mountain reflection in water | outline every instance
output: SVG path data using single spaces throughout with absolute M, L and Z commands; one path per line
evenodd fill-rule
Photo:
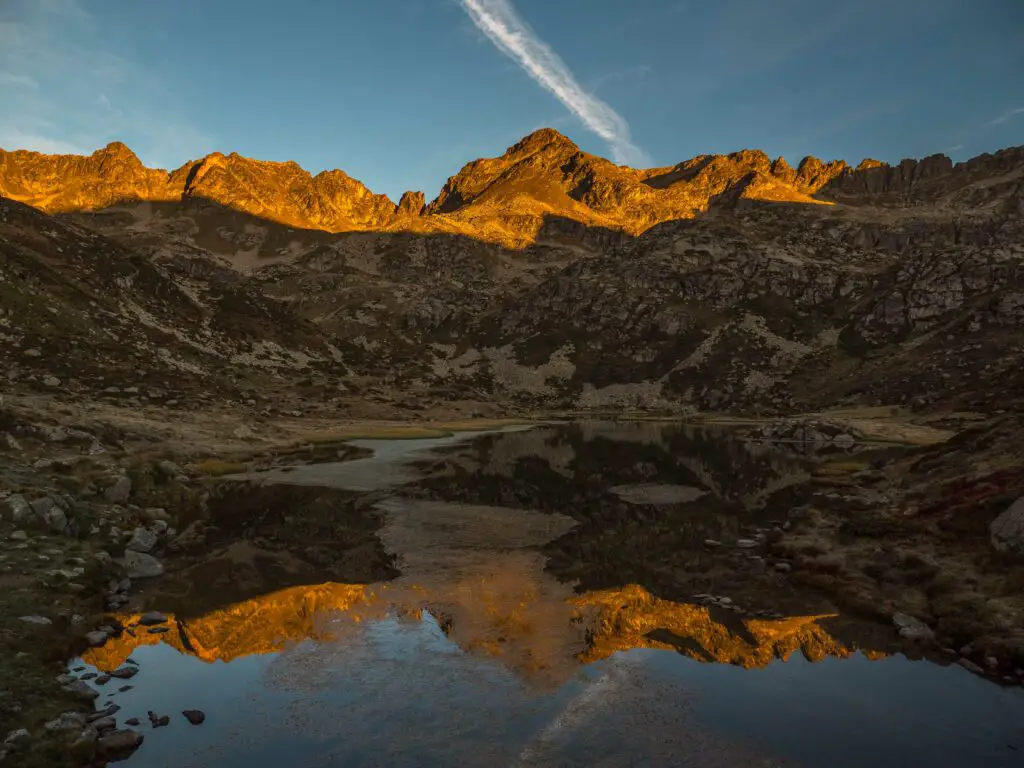
M 124 614 L 118 617 L 128 631 L 81 656 L 85 662 L 105 671 L 118 668 L 141 646 L 164 644 L 206 662 L 229 662 L 241 657 L 276 653 L 306 640 L 338 642 L 357 625 L 395 615 L 419 621 L 424 610 L 437 617 L 444 632 L 465 651 L 501 660 L 526 678 L 570 679 L 578 667 L 632 648 L 667 648 L 699 661 L 760 668 L 800 650 L 808 660 L 817 661 L 827 656 L 846 657 L 856 650 L 831 636 L 821 622 L 831 616 L 790 617 L 779 620 L 745 620 L 731 627 L 713 618 L 711 608 L 657 599 L 640 586 L 593 592 L 545 605 L 527 598 L 534 589 L 521 583 L 512 599 L 499 606 L 492 585 L 480 584 L 474 602 L 467 586 L 457 619 L 437 606 L 451 606 L 452 592 L 435 601 L 425 590 L 359 585 L 325 584 L 307 587 L 296 587 L 246 601 L 197 618 L 183 619 L 167 614 L 170 631 L 154 635 L 138 623 L 141 614 Z M 557 616 L 558 626 L 544 624 Z
M 802 589 L 733 542 L 774 526 L 799 499 L 797 488 L 821 458 L 785 447 L 745 442 L 725 432 L 654 423 L 585 423 L 543 427 L 385 451 L 341 473 L 327 466 L 248 477 L 268 483 L 227 483 L 210 502 L 212 524 L 202 549 L 135 596 L 132 612 L 119 617 L 127 630 L 81 658 L 99 670 L 114 670 L 131 656 L 142 665 L 130 691 L 106 694 L 131 717 L 155 708 L 204 708 L 209 719 L 201 729 L 149 732 L 136 759 L 153 766 L 564 765 L 769 766 L 792 765 L 1014 765 L 1010 733 L 1024 715 L 1024 701 L 954 667 L 905 660 L 892 627 L 845 616 L 821 595 Z M 168 631 L 156 634 L 137 623 L 143 610 L 165 611 Z M 729 596 L 712 605 L 698 595 Z M 927 746 L 912 736 L 927 731 Z

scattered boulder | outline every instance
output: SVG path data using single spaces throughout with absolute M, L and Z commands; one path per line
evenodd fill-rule
M 97 750 L 100 757 L 111 761 L 124 759 L 131 755 L 142 743 L 144 739 L 143 735 L 135 731 L 124 729 L 126 730 L 115 730 L 102 736 L 97 742 Z
M 202 711 L 196 710 L 186 710 L 181 713 L 192 725 L 201 725 L 205 720 L 205 715 Z
M 64 690 L 81 697 L 85 699 L 93 700 L 99 697 L 99 692 L 95 690 L 82 680 L 77 680 L 72 683 L 63 687 Z
M 167 616 L 157 611 L 151 611 L 146 613 L 142 614 L 138 622 L 141 626 L 153 626 L 166 623 L 168 620 Z
M 892 618 L 894 624 L 899 632 L 900 636 L 913 641 L 929 641 L 934 639 L 934 631 L 923 622 L 916 618 L 907 614 L 899 613 L 895 613 Z
M 173 479 L 182 474 L 181 468 L 175 463 L 169 460 L 159 461 L 157 465 L 158 472 L 166 479 Z
M 158 559 L 150 555 L 143 553 L 129 550 L 125 552 L 124 560 L 124 564 L 128 577 L 132 579 L 143 578 L 152 578 L 160 576 L 164 573 L 164 566 Z
M 1010 554 L 1024 555 L 1024 497 L 1021 497 L 991 523 L 990 528 L 990 537 L 992 545 L 997 551 Z
M 109 704 L 108 706 L 101 710 L 96 711 L 87 717 L 87 722 L 91 722 L 107 717 L 111 717 L 117 713 L 121 709 L 120 705 L 114 704 Z
M 98 647 L 104 645 L 108 638 L 107 632 L 97 630 L 96 631 L 92 631 L 86 634 L 85 639 L 90 647 Z
M 69 522 L 66 514 L 60 503 L 52 497 L 44 497 L 30 502 L 37 523 L 56 533 L 63 534 L 68 532 Z
M 957 663 L 971 673 L 978 675 L 984 675 L 985 673 L 981 667 L 972 661 L 966 658 L 959 658 Z
M 114 504 L 122 504 L 128 501 L 130 497 L 132 489 L 132 483 L 129 477 L 122 475 L 115 480 L 112 484 L 105 489 L 104 494 L 104 499 L 108 502 Z
M 129 679 L 135 676 L 139 671 L 139 667 L 132 665 L 124 665 L 108 674 L 112 677 L 120 679 Z
M 52 620 L 46 617 L 35 615 L 29 615 L 20 617 L 19 620 L 25 623 L 42 626 L 47 626 L 52 625 Z
M 8 516 L 16 523 L 21 523 L 27 521 L 33 514 L 32 508 L 25 498 L 21 494 L 16 494 L 9 497 L 6 502 L 8 509 Z
M 81 730 L 86 723 L 85 716 L 77 712 L 64 712 L 56 718 L 44 724 L 44 729 L 49 732 L 57 732 L 71 730 Z
M 4 747 L 19 747 L 27 744 L 30 738 L 30 732 L 26 729 L 22 728 L 17 730 L 11 731 L 4 740 Z
M 102 732 L 116 729 L 116 719 L 112 716 L 106 716 L 92 721 L 91 725 L 96 731 L 102 733 Z
M 126 549 L 137 552 L 144 553 L 148 553 L 156 546 L 158 539 L 158 535 L 155 531 L 143 526 L 139 526 L 133 532 L 130 540 L 126 545 Z

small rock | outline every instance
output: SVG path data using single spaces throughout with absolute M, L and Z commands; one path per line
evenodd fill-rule
M 169 632 L 169 627 L 165 626 L 158 627 L 154 627 L 147 630 L 148 634 L 161 634 Z
M 50 732 L 54 732 L 70 730 L 81 730 L 86 721 L 82 714 L 75 712 L 65 712 L 56 718 L 44 724 L 44 729 Z
M 205 715 L 202 711 L 196 710 L 186 710 L 181 713 L 192 725 L 197 725 L 202 724 L 205 720 Z
M 97 685 L 105 685 L 110 681 L 111 677 L 109 674 L 104 674 L 97 677 L 94 682 Z
M 156 532 L 140 525 L 133 532 L 130 540 L 126 545 L 126 549 L 141 553 L 146 553 L 151 551 L 156 545 L 158 540 L 158 536 Z
M 88 644 L 92 647 L 98 647 L 104 645 L 108 639 L 108 633 L 97 630 L 96 631 L 92 631 L 86 634 L 85 639 Z
M 715 548 L 723 546 L 722 542 L 712 539 L 707 539 L 703 542 L 705 546 L 711 548 Z
M 161 562 L 156 558 L 150 555 L 143 553 L 129 550 L 125 552 L 124 561 L 124 565 L 130 578 L 134 579 L 139 578 L 151 578 L 161 576 L 164 572 L 164 568 Z
M 775 570 L 784 573 L 790 573 L 792 570 L 792 566 L 790 563 L 782 562 L 776 562 L 774 565 Z
M 144 739 L 143 734 L 130 730 L 116 730 L 106 734 L 97 741 L 97 749 L 100 757 L 110 760 L 125 759 L 141 745 Z
M 1011 554 L 1024 555 L 1024 497 L 1021 497 L 990 524 L 990 539 L 993 547 L 998 551 Z
M 16 747 L 26 744 L 30 738 L 30 733 L 26 728 L 10 731 L 4 741 L 4 747 Z
M 86 722 L 90 722 L 115 715 L 121 709 L 120 705 L 114 704 L 109 704 L 108 706 L 91 714 L 86 718 Z
M 92 687 L 82 680 L 78 680 L 62 688 L 67 691 L 83 697 L 83 698 L 94 699 L 99 698 L 99 692 L 95 691 Z
M 52 620 L 46 617 L 35 615 L 21 616 L 19 620 L 25 623 L 43 626 L 47 626 L 52 625 Z
M 758 546 L 758 541 L 751 539 L 740 539 L 736 541 L 736 546 L 743 549 L 753 548 Z
M 718 602 L 723 605 L 731 605 L 733 601 L 728 597 L 718 597 Z
M 131 726 L 136 726 L 140 725 L 140 719 L 134 717 L 125 721 L 125 724 Z
M 109 676 L 120 679 L 130 679 L 139 673 L 139 669 L 137 666 L 129 665 L 124 665 L 109 673 Z
M 925 641 L 934 639 L 934 631 L 923 622 L 916 618 L 907 614 L 897 613 L 893 615 L 892 620 L 898 631 L 901 637 L 916 641 Z
M 112 716 L 107 716 L 105 717 L 99 718 L 92 722 L 92 726 L 96 731 L 101 732 L 116 729 L 116 719 Z
M 44 377 L 43 380 L 44 385 L 51 388 L 55 388 L 60 386 L 60 379 L 51 375 L 47 375 L 49 376 Z
M 129 690 L 133 689 L 133 685 L 123 685 L 125 686 L 121 686 L 118 690 L 119 693 L 123 693 L 128 691 Z
M 28 536 L 26 532 L 22 530 L 16 530 L 10 534 L 9 539 L 13 541 L 24 541 L 28 539 Z
M 180 467 L 175 463 L 169 460 L 159 461 L 157 465 L 158 472 L 168 479 L 173 479 L 182 473 Z
M 139 620 L 138 623 L 143 626 L 152 626 L 166 623 L 168 621 L 167 616 L 157 611 L 151 611 L 142 615 Z
M 132 481 L 126 476 L 122 475 L 115 480 L 113 484 L 106 488 L 104 492 L 104 497 L 107 502 L 114 504 L 122 504 L 128 501 L 132 490 Z
M 972 661 L 966 658 L 960 658 L 957 662 L 958 664 L 970 672 L 977 675 L 984 675 L 985 673 L 981 667 Z
M 165 726 L 169 725 L 170 719 L 168 715 L 158 716 L 151 710 L 147 714 L 153 728 L 165 727 Z

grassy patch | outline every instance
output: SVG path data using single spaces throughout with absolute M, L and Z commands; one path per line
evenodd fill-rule
M 833 473 L 850 473 L 870 469 L 870 463 L 862 461 L 851 461 L 838 461 L 828 463 L 820 467 L 820 471 Z
M 439 423 L 433 426 L 439 429 L 448 430 L 452 432 L 464 432 L 482 431 L 505 428 L 515 426 L 526 426 L 534 423 L 528 420 L 516 419 L 470 419 L 468 420 L 459 420 Z
M 215 458 L 209 458 L 192 466 L 197 473 L 214 477 L 245 472 L 248 468 L 247 463 Z
M 353 425 L 310 436 L 305 442 L 318 445 L 355 440 L 385 440 L 430 439 L 449 437 L 458 432 L 471 432 L 492 430 L 532 423 L 519 419 L 468 419 L 424 425 L 395 425 L 367 426 Z
M 380 427 L 360 427 L 344 428 L 326 433 L 311 436 L 307 441 L 316 444 L 373 439 L 388 440 L 438 438 L 450 436 L 453 432 L 444 429 L 418 426 L 384 426 Z

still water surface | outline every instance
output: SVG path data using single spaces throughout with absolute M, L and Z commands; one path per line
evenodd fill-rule
M 656 424 L 588 424 L 478 435 L 437 442 L 373 443 L 375 458 L 343 465 L 321 465 L 263 476 L 266 486 L 239 485 L 214 506 L 220 529 L 208 536 L 209 553 L 138 595 L 136 609 L 166 611 L 171 631 L 151 635 L 141 626 L 71 665 L 110 670 L 131 657 L 142 669 L 122 694 L 110 683 L 97 703 L 118 702 L 120 719 L 170 713 L 171 727 L 150 730 L 132 766 L 268 766 L 1024 766 L 1024 692 L 1002 689 L 958 667 L 908 658 L 891 629 L 844 616 L 821 595 L 803 592 L 752 553 L 728 546 L 786 516 L 787 491 L 823 459 L 804 450 L 744 442 L 727 433 Z M 743 610 L 701 605 L 697 593 L 727 596 Z M 195 728 L 180 718 L 183 709 L 202 709 L 208 720 Z M 708 537 L 727 544 L 709 553 Z

